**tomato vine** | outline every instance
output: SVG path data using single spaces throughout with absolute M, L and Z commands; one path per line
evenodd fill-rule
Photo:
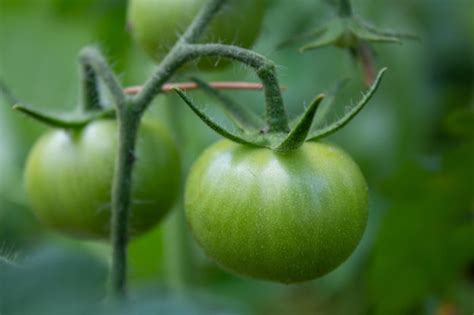
M 56 127 L 65 128 L 81 128 L 93 121 L 103 118 L 116 118 L 118 125 L 118 143 L 112 190 L 111 240 L 113 249 L 110 282 L 111 295 L 120 299 L 125 298 L 127 293 L 127 251 L 132 184 L 132 176 L 136 159 L 135 150 L 141 119 L 155 97 L 164 92 L 163 87 L 178 70 L 186 64 L 201 57 L 217 57 L 239 62 L 253 69 L 262 83 L 265 97 L 265 117 L 261 119 L 249 113 L 246 109 L 220 94 L 211 86 L 199 80 L 194 81 L 209 94 L 219 99 L 223 107 L 239 129 L 238 133 L 230 131 L 212 119 L 181 90 L 175 87 L 175 91 L 196 114 L 210 127 L 223 136 L 235 142 L 255 147 L 262 147 L 270 149 L 279 154 L 295 151 L 308 141 L 322 138 L 340 129 L 359 113 L 372 97 L 379 85 L 385 70 L 381 71 L 361 101 L 340 119 L 325 127 L 311 131 L 315 114 L 325 95 L 318 96 L 297 121 L 289 122 L 284 104 L 275 64 L 266 57 L 251 50 L 231 45 L 212 43 L 203 44 L 198 41 L 208 25 L 227 0 L 208 0 L 188 28 L 161 62 L 155 72 L 136 93 L 127 93 L 99 50 L 94 47 L 86 47 L 80 51 L 79 60 L 81 65 L 82 103 L 81 112 L 68 117 L 55 115 L 38 111 L 28 105 L 16 104 L 14 108 L 38 120 Z M 115 108 L 107 108 L 101 104 L 97 81 L 102 81 L 110 93 Z M 341 6 L 341 14 L 350 15 L 350 6 Z M 349 0 L 340 2 L 349 4 Z

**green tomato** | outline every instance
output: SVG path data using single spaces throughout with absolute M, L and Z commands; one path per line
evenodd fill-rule
M 129 25 L 133 35 L 137 41 L 153 59 L 159 62 L 168 53 L 179 37 L 187 28 L 202 6 L 208 0 L 129 0 L 128 17 Z M 263 19 L 266 0 L 230 0 L 218 15 L 211 23 L 208 30 L 201 40 L 208 42 L 218 42 L 226 44 L 233 44 L 247 48 L 253 45 L 259 34 Z M 217 59 L 204 58 L 199 64 L 200 68 L 211 69 L 216 67 Z
M 117 135 L 117 123 L 113 120 L 99 120 L 78 131 L 55 130 L 43 136 L 36 144 L 28 157 L 25 176 L 26 187 L 32 208 L 37 217 L 48 226 L 62 233 L 82 238 L 108 238 L 111 209 L 111 190 L 118 142 Z M 136 150 L 136 160 L 133 177 L 132 200 L 130 219 L 130 232 L 132 236 L 146 232 L 156 225 L 172 207 L 179 192 L 180 162 L 176 147 L 169 134 L 162 127 L 155 123 L 143 122 L 139 131 Z
M 366 182 L 357 164 L 340 149 L 328 144 L 308 142 L 299 149 L 287 154 L 278 154 L 269 149 L 249 147 L 223 140 L 207 149 L 192 168 L 186 186 L 185 202 L 187 219 L 193 234 L 207 255 L 227 270 L 260 279 L 286 283 L 302 282 L 324 275 L 337 267 L 349 257 L 359 243 L 366 226 L 368 214 L 368 195 Z

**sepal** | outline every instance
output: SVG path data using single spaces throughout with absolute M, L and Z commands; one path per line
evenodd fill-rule
M 189 107 L 203 122 L 216 132 L 222 136 L 234 142 L 246 145 L 255 146 L 266 146 L 259 142 L 256 138 L 246 135 L 241 132 L 237 133 L 229 130 L 215 121 L 210 117 L 201 109 L 193 103 L 193 102 L 182 90 L 175 88 L 174 90 L 178 95 Z
M 257 115 L 240 104 L 236 102 L 231 98 L 212 87 L 208 84 L 199 78 L 194 77 L 190 79 L 197 84 L 205 93 L 217 99 L 220 102 L 218 103 L 224 112 L 236 127 L 243 132 L 253 131 L 255 132 L 262 129 L 264 126 L 264 121 Z
M 303 145 L 311 129 L 318 108 L 323 100 L 325 96 L 323 95 L 318 95 L 304 113 L 299 122 L 291 131 L 287 136 L 274 150 L 278 152 L 288 152 L 296 149 Z
M 366 106 L 375 93 L 378 88 L 383 77 L 387 69 L 383 68 L 378 74 L 374 82 L 369 89 L 363 96 L 361 100 L 347 112 L 343 116 L 343 117 L 327 126 L 316 130 L 309 135 L 308 141 L 312 141 L 320 139 L 332 134 L 341 129 L 346 125 L 354 118 L 355 118 L 360 111 Z
M 64 114 L 46 113 L 35 109 L 29 106 L 20 104 L 13 105 L 13 109 L 18 111 L 29 117 L 30 117 L 40 122 L 56 128 L 73 129 L 81 128 L 94 121 L 100 119 L 115 118 L 115 110 L 110 109 L 106 109 L 99 111 L 91 111 L 84 113 L 70 113 Z

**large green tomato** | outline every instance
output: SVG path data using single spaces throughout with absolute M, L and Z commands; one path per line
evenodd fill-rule
M 113 120 L 100 120 L 87 125 L 83 130 L 77 131 L 55 130 L 43 136 L 36 144 L 28 157 L 25 176 L 27 191 L 33 211 L 42 222 L 56 230 L 69 235 L 85 238 L 108 238 L 111 207 L 111 189 L 118 141 L 117 136 L 117 123 Z M 136 161 L 133 178 L 132 199 L 130 222 L 130 235 L 137 235 L 147 231 L 157 224 L 171 208 L 179 192 L 180 164 L 176 147 L 166 130 L 156 123 L 143 122 L 139 131 L 136 152 Z
M 152 58 L 159 62 L 172 47 L 181 34 L 185 31 L 201 7 L 208 0 L 129 0 L 128 20 L 133 36 Z M 266 0 L 230 0 L 223 8 L 216 18 L 211 22 L 210 27 L 202 39 L 207 42 L 217 42 L 236 45 L 247 48 L 252 46 L 259 35 L 264 14 Z M 205 68 L 212 68 L 216 66 L 217 59 L 206 59 L 198 65 Z
M 209 148 L 193 166 L 187 182 L 185 199 L 187 219 L 195 238 L 207 254 L 224 268 L 237 273 L 261 279 L 285 283 L 292 283 L 310 280 L 328 273 L 346 260 L 356 247 L 364 232 L 368 215 L 368 195 L 366 182 L 359 168 L 353 160 L 340 149 L 328 144 L 308 142 L 299 149 L 287 154 L 278 154 L 268 149 L 248 147 L 224 140 Z

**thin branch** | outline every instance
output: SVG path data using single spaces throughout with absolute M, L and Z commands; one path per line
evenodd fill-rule
M 97 110 L 101 109 L 99 89 L 97 80 L 97 76 L 92 66 L 86 63 L 81 63 L 81 103 L 83 111 L 93 110 Z
M 288 132 L 289 130 L 287 115 L 284 106 L 280 88 L 276 73 L 275 65 L 265 57 L 253 51 L 239 47 L 221 44 L 195 44 L 191 45 L 183 44 L 180 46 L 175 46 L 171 54 L 167 56 L 161 64 L 155 75 L 145 84 L 141 93 L 136 96 L 135 101 L 138 111 L 143 112 L 154 97 L 162 91 L 160 87 L 168 81 L 173 71 L 188 62 L 201 57 L 217 57 L 225 58 L 240 62 L 254 69 L 263 84 L 265 92 L 266 117 L 270 132 Z
M 183 43 L 192 44 L 198 41 L 200 37 L 207 27 L 210 22 L 213 18 L 219 11 L 226 1 L 227 0 L 211 0 L 206 2 L 206 3 L 200 11 L 186 31 L 180 39 L 178 44 Z
M 121 299 L 126 298 L 127 286 L 127 261 L 128 229 L 132 184 L 133 167 L 135 162 L 135 149 L 141 117 L 155 96 L 162 92 L 162 87 L 181 66 L 188 61 L 188 56 L 183 50 L 183 46 L 186 46 L 186 42 L 193 42 L 197 40 L 211 20 L 226 0 L 208 0 L 185 34 L 168 54 L 160 65 L 157 71 L 145 85 L 143 91 L 134 97 L 128 100 L 116 78 L 98 51 L 89 48 L 81 53 L 81 61 L 90 64 L 110 89 L 116 105 L 119 130 L 119 143 L 113 181 L 112 198 L 111 235 L 113 249 L 111 275 L 111 294 L 115 297 Z
M 111 93 L 113 99 L 119 108 L 119 109 L 124 107 L 126 102 L 126 96 L 120 83 L 103 56 L 99 50 L 93 47 L 87 47 L 81 50 L 79 57 L 80 62 L 85 66 L 91 67 L 95 72 L 98 77 L 103 80 L 103 81 Z
M 127 293 L 127 254 L 129 231 L 129 221 L 131 200 L 132 182 L 132 174 L 136 158 L 134 153 L 137 139 L 140 122 L 140 117 L 133 112 L 133 107 L 125 105 L 122 110 L 118 110 L 118 123 L 119 137 L 118 152 L 115 164 L 112 192 L 111 238 L 112 246 L 111 290 L 111 294 L 119 299 L 125 298 Z

